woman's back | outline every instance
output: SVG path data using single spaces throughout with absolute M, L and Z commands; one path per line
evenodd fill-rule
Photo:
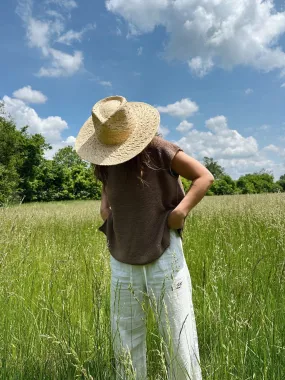
M 138 178 L 138 173 L 129 171 L 127 163 L 112 166 L 108 166 L 108 183 L 106 187 L 106 193 L 112 210 L 109 216 L 99 228 L 107 237 L 110 253 L 119 261 L 130 264 L 146 264 L 158 258 L 170 244 L 170 232 L 167 222 L 168 214 L 184 199 L 185 193 L 180 178 L 171 172 L 171 162 L 176 153 L 182 149 L 178 146 L 156 135 L 148 149 L 152 162 L 150 166 L 144 167 L 142 183 Z

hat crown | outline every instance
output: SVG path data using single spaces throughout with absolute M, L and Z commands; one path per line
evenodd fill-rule
M 92 109 L 92 118 L 94 127 L 99 141 L 104 144 L 110 145 L 121 144 L 126 141 L 134 129 L 136 125 L 135 115 L 134 115 L 125 98 L 121 96 L 112 96 L 101 100 L 94 105 Z

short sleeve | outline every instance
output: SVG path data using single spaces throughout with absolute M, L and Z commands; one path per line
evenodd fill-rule
M 172 170 L 171 171 L 171 166 L 173 158 L 174 158 L 178 151 L 184 151 L 181 147 L 176 144 L 162 138 L 160 138 L 158 144 L 158 148 L 162 166 L 165 169 L 169 170 L 170 174 L 176 176 L 180 176 Z

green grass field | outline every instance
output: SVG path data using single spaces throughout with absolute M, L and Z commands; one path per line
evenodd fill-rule
M 0 378 L 5 380 L 36 379 L 114 379 L 114 364 L 110 333 L 109 289 L 110 275 L 109 257 L 105 237 L 97 228 L 103 223 L 99 215 L 99 201 L 74 201 L 43 204 L 32 204 L 0 209 Z M 285 194 L 205 197 L 186 218 L 183 246 L 193 285 L 193 297 L 198 333 L 203 379 L 225 380 L 230 379 L 281 380 L 285 378 Z M 150 315 L 147 342 L 148 353 L 147 360 L 150 380 L 163 379 L 163 358 L 156 325 Z

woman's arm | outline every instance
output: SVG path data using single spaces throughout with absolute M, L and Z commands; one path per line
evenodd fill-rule
M 100 214 L 104 222 L 108 217 L 110 212 L 110 206 L 106 192 L 104 185 L 103 184 L 102 191 L 101 203 L 100 210 Z
M 211 186 L 214 181 L 214 177 L 213 176 L 208 169 L 195 159 L 191 157 L 182 151 L 178 151 L 172 161 L 171 169 L 183 177 L 192 181 L 192 185 L 190 189 L 183 199 L 176 208 L 177 212 L 181 213 L 181 216 L 185 218 L 194 206 L 196 206 L 205 195 L 207 191 Z

